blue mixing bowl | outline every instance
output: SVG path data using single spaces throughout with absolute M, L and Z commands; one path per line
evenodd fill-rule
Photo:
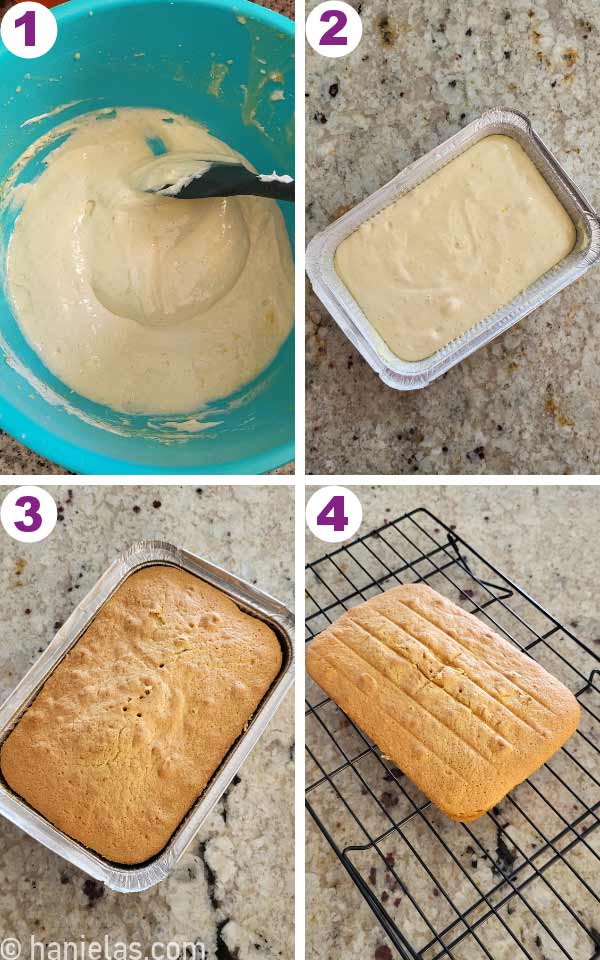
M 72 0 L 56 10 L 59 31 L 55 47 L 40 59 L 24 60 L 0 50 L 0 183 L 22 151 L 52 127 L 80 113 L 115 106 L 155 107 L 190 116 L 247 157 L 258 170 L 294 173 L 294 25 L 284 17 L 243 0 Z M 42 455 L 76 472 L 104 474 L 263 473 L 292 460 L 294 453 L 294 354 L 292 334 L 268 369 L 238 394 L 209 405 L 198 417 L 127 417 L 75 394 L 50 373 L 23 338 L 2 290 L 0 294 L 0 346 L 5 362 L 0 363 L 0 427 Z M 50 113 L 73 101 L 82 101 L 36 123 L 22 126 L 28 119 Z M 292 241 L 294 218 L 292 205 L 281 204 Z M 4 244 L 13 225 L 7 212 L 1 223 Z M 284 99 L 271 99 L 272 92 L 283 87 Z

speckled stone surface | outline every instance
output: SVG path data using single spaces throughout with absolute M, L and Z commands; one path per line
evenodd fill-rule
M 258 4 L 275 10 L 290 19 L 295 19 L 295 4 L 294 0 L 255 0 Z
M 353 487 L 364 507 L 363 534 L 418 507 L 424 506 L 512 579 L 600 656 L 600 613 L 597 600 L 597 571 L 600 560 L 600 490 L 580 487 L 363 487 Z M 307 816 L 307 960 L 336 957 L 358 960 L 392 960 L 397 955 L 368 906 L 312 821 Z M 424 873 L 395 834 L 381 848 L 438 929 L 455 919 L 441 890 L 443 886 L 464 910 L 475 900 L 473 889 L 419 819 L 405 830 L 441 886 Z M 379 811 L 360 783 L 342 771 L 336 779 L 340 790 L 374 835 L 390 826 L 383 809 L 399 820 L 410 809 L 390 777 L 385 783 L 378 763 L 369 757 L 357 765 L 383 804 Z M 357 853 L 353 861 L 409 939 L 417 948 L 432 937 L 411 907 L 407 895 L 376 855 Z M 516 840 L 530 856 L 540 846 L 540 836 L 520 818 L 510 800 L 499 804 L 499 822 L 507 825 L 502 848 L 487 817 L 470 826 L 487 847 L 499 868 L 509 871 L 522 862 L 511 841 Z M 591 941 L 545 885 L 539 881 L 526 888 L 527 899 L 574 960 L 589 960 L 595 951 Z M 428 817 L 475 881 L 487 891 L 501 876 L 492 870 L 463 828 L 432 811 Z M 520 902 L 514 898 L 501 915 L 535 960 L 560 958 L 560 949 Z M 598 928 L 597 904 L 569 869 L 559 864 L 545 874 L 558 892 L 572 904 L 587 929 Z M 320 815 L 342 848 L 361 834 L 328 788 L 319 787 L 311 795 Z M 477 932 L 495 960 L 512 960 L 525 956 L 499 922 L 484 923 Z M 570 864 L 600 897 L 596 857 L 600 854 L 600 830 L 588 835 L 591 852 L 580 845 L 569 856 Z M 511 793 L 532 819 L 553 837 L 563 826 L 526 784 Z M 566 818 L 575 818 L 582 809 L 547 771 L 540 771 L 533 779 Z M 589 803 L 599 800 L 598 789 L 571 764 L 558 757 L 551 764 Z M 363 746 L 336 709 L 329 705 L 324 718 L 346 750 L 358 752 Z M 343 762 L 314 723 L 307 727 L 307 741 L 331 770 Z M 553 641 L 571 663 L 586 671 L 595 658 L 583 653 L 563 635 Z M 571 740 L 568 748 L 600 780 L 598 753 L 591 752 L 585 761 L 586 745 L 579 735 Z M 482 959 L 484 952 L 471 940 L 465 940 L 451 954 L 458 960 Z M 308 535 L 306 560 L 314 561 L 332 549 Z M 580 683 L 559 660 L 545 665 L 572 686 Z M 322 695 L 310 680 L 307 689 L 308 702 L 318 703 Z M 512 605 L 536 625 L 530 605 Z M 580 728 L 590 734 L 590 718 L 584 712 Z M 579 700 L 598 712 L 599 698 Z M 344 557 L 337 557 L 343 571 L 353 576 Z M 451 585 L 432 584 L 450 594 Z M 318 779 L 309 762 L 307 776 Z M 407 792 L 423 797 L 407 784 Z M 503 617 L 496 604 L 494 616 Z M 458 577 L 456 566 L 448 574 Z
M 30 935 L 46 943 L 76 939 L 139 942 L 146 951 L 154 941 L 203 941 L 209 960 L 292 958 L 293 950 L 293 696 L 289 696 L 172 876 L 148 892 L 124 895 L 109 891 L 0 818 L 0 938 L 16 937 L 24 942 L 23 957 L 27 959 Z M 161 538 L 179 544 L 255 583 L 287 604 L 293 604 L 293 490 L 288 487 L 267 488 L 117 487 L 49 487 L 56 499 L 61 520 L 48 540 L 36 545 L 21 545 L 0 532 L 0 616 L 4 625 L 0 646 L 0 701 L 15 686 L 67 616 L 118 553 L 138 538 Z
M 492 106 L 514 107 L 526 113 L 591 202 L 600 204 L 600 127 L 592 105 L 600 98 L 600 8 L 595 0 L 463 0 L 453 5 L 444 0 L 363 0 L 360 9 L 365 32 L 357 51 L 338 61 L 307 52 L 307 240 L 408 165 Z M 600 270 L 596 270 L 424 390 L 402 394 L 384 386 L 347 340 L 312 293 L 307 301 L 307 470 L 314 474 L 596 473 L 600 466 L 600 449 L 595 422 L 600 397 L 599 350 L 595 333 L 600 311 Z
M 66 475 L 68 471 L 56 464 L 38 455 L 4 432 L 0 430 L 0 470 L 3 475 Z

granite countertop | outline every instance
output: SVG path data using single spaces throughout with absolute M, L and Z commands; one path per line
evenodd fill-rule
M 600 529 L 596 489 L 588 487 L 360 487 L 353 488 L 362 502 L 364 514 L 360 535 L 423 505 L 506 574 L 600 656 L 600 615 L 597 599 Z M 343 957 L 352 960 L 392 960 L 396 955 L 382 928 L 312 820 L 307 815 L 307 943 L 306 958 Z M 423 944 L 431 937 L 408 908 L 409 901 L 372 853 L 365 860 L 357 853 L 353 861 L 413 943 Z M 593 952 L 590 939 L 560 907 L 548 888 L 537 882 L 526 893 L 576 960 L 589 960 Z M 454 898 L 466 909 L 474 894 L 456 870 L 449 869 L 448 857 L 432 845 L 432 839 L 418 819 L 405 831 Z M 429 817 L 484 890 L 499 879 L 475 853 L 463 828 L 434 812 Z M 560 957 L 558 949 L 517 900 L 512 900 L 509 913 L 502 913 L 535 959 Z M 310 793 L 316 808 L 340 845 L 366 841 L 327 786 Z M 510 801 L 498 805 L 503 823 L 509 822 L 503 847 L 494 834 L 485 839 L 502 869 L 510 869 L 514 852 L 510 841 L 525 836 L 533 851 L 541 839 L 521 824 Z M 430 917 L 452 919 L 443 895 L 412 861 L 403 878 Z M 598 929 L 597 906 L 569 872 L 560 867 L 547 874 L 558 890 L 573 903 L 587 927 Z M 389 825 L 359 783 L 342 771 L 336 779 L 340 789 L 374 834 Z M 509 960 L 520 954 L 517 947 L 501 925 L 486 923 L 478 931 L 495 960 Z M 563 827 L 525 785 L 514 792 L 523 808 L 552 836 Z M 307 741 L 332 771 L 340 762 L 317 724 L 307 728 Z M 568 817 L 576 816 L 574 802 L 545 770 L 539 772 L 538 786 L 547 782 L 546 792 Z M 600 896 L 597 872 L 581 844 L 571 855 L 571 863 Z M 553 765 L 575 789 L 593 803 L 589 781 L 560 758 Z M 326 719 L 348 751 L 352 750 L 353 732 L 338 710 L 329 705 Z M 593 659 L 564 636 L 559 641 L 570 664 L 578 662 L 586 678 Z M 384 848 L 400 876 L 407 850 L 394 832 Z M 392 782 L 381 783 L 380 802 L 395 814 L 400 810 Z M 313 561 L 331 551 L 331 547 L 307 535 L 307 561 Z M 484 954 L 465 940 L 452 954 L 466 960 Z M 372 785 L 378 783 L 369 757 L 357 765 Z M 481 836 L 493 829 L 488 817 L 470 826 Z M 316 704 L 323 696 L 309 679 L 307 699 Z M 583 759 L 584 742 L 577 736 L 568 746 Z M 588 768 L 600 776 L 596 753 Z M 531 609 L 512 604 L 531 619 Z M 599 851 L 597 830 L 589 841 Z M 548 667 L 561 677 L 559 661 Z M 378 864 L 374 875 L 369 870 L 372 863 Z M 309 762 L 308 776 L 316 778 Z M 590 722 L 583 714 L 582 727 Z
M 270 8 L 292 20 L 295 19 L 295 0 L 255 0 L 259 5 Z
M 28 944 L 31 934 L 44 943 L 79 939 L 140 942 L 146 951 L 154 941 L 197 941 L 205 943 L 207 960 L 289 959 L 293 954 L 294 768 L 293 694 L 288 697 L 171 877 L 142 894 L 119 894 L 109 890 L 49 851 L 0 817 L 0 938 L 15 937 Z M 293 490 L 288 487 L 65 487 L 49 487 L 58 504 L 60 521 L 51 536 L 40 544 L 22 545 L 0 532 L 0 618 L 4 626 L 0 649 L 0 700 L 15 686 L 83 595 L 121 550 L 139 538 L 161 538 L 185 547 L 251 581 L 289 605 L 293 605 Z
M 417 158 L 491 107 L 512 107 L 526 113 L 591 202 L 600 206 L 600 127 L 592 106 L 600 97 L 600 11 L 596 0 L 491 0 L 487 3 L 407 0 L 349 0 L 361 13 L 364 29 L 362 43 L 350 56 L 338 60 L 323 58 L 307 48 L 306 88 L 307 130 L 307 241 Z M 307 471 L 313 474 L 594 473 L 600 468 L 596 415 L 600 398 L 600 348 L 595 334 L 600 300 L 600 272 L 598 268 L 424 390 L 401 394 L 386 387 L 365 363 L 310 291 L 307 302 Z
M 67 475 L 71 473 L 59 465 L 40 456 L 0 429 L 0 475 Z M 295 10 L 295 0 L 257 0 L 260 6 L 268 7 L 289 18 L 294 20 Z M 291 463 L 270 472 L 275 475 L 294 475 L 294 464 Z M 4 3 L 0 1 L 0 17 L 14 3 Z

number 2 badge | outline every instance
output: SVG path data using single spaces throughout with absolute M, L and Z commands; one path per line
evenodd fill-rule
M 328 0 L 317 5 L 308 16 L 306 24 L 306 36 L 309 44 L 317 52 L 324 56 L 332 58 L 339 58 L 347 55 L 357 48 L 362 36 L 362 21 L 356 10 L 347 3 L 334 0 Z

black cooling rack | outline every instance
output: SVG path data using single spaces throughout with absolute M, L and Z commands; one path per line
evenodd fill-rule
M 424 581 L 477 616 L 547 668 L 573 691 L 583 708 L 578 732 L 548 763 L 486 815 L 471 824 L 455 824 L 437 810 L 311 680 L 307 680 L 306 742 L 307 756 L 307 809 L 403 958 L 426 960 L 452 956 L 456 960 L 509 960 L 600 959 L 600 756 L 600 658 L 458 535 L 425 508 L 411 512 L 306 566 L 307 641 L 349 608 L 397 584 Z

